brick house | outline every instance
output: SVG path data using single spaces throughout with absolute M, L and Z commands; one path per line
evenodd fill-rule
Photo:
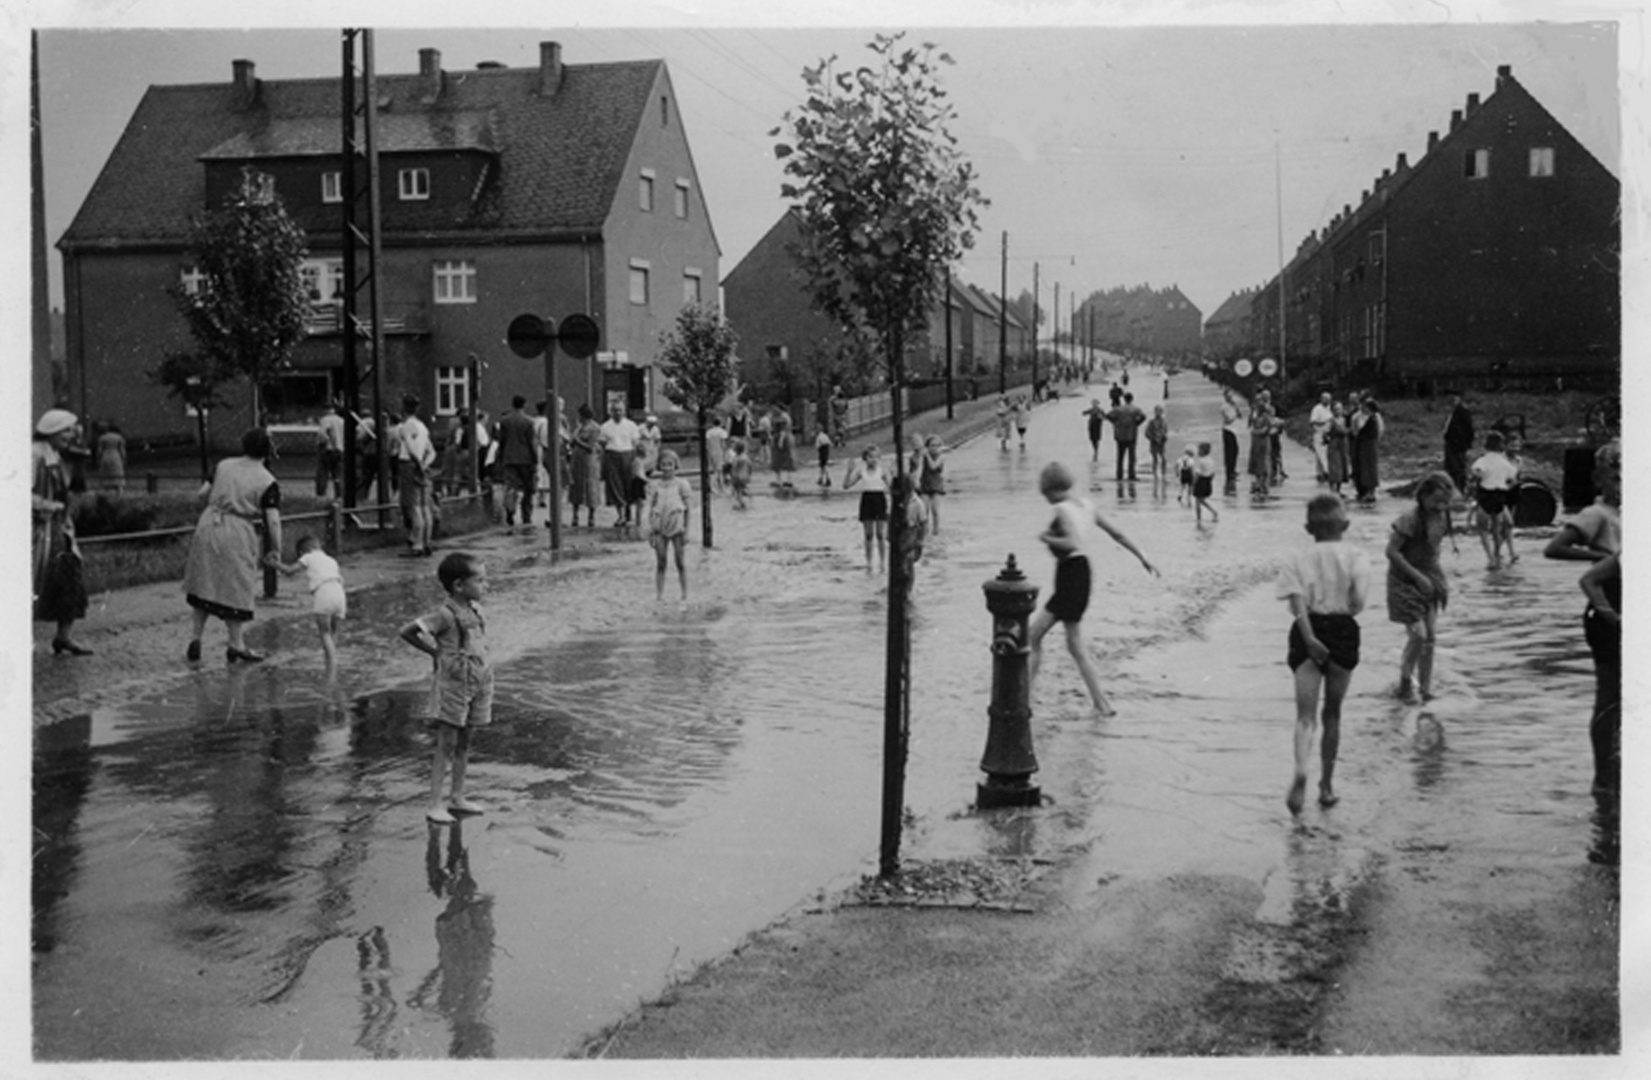
M 1357 369 L 1379 376 L 1412 379 L 1609 374 L 1620 360 L 1620 182 L 1529 93 L 1503 65 L 1489 99 L 1470 92 L 1463 108 L 1452 112 L 1447 133 L 1430 132 L 1426 152 L 1413 166 L 1402 152 L 1361 197 L 1304 240 L 1284 270 L 1286 358 L 1292 370 L 1309 363 L 1322 377 Z M 1276 275 L 1252 303 L 1253 339 L 1258 350 L 1276 352 L 1279 333 L 1279 289 Z
M 544 361 L 519 359 L 502 345 L 505 328 L 517 314 L 590 314 L 601 328 L 601 361 L 560 360 L 557 380 L 570 409 L 615 395 L 636 411 L 661 407 L 660 383 L 651 370 L 659 338 L 686 299 L 715 297 L 719 252 L 665 63 L 657 61 L 564 65 L 559 44 L 546 41 L 537 67 L 443 71 L 437 49 L 421 49 L 417 74 L 377 75 L 382 261 L 377 270 L 386 342 L 381 384 L 392 408 L 406 390 L 417 393 L 439 416 L 466 406 L 468 357 L 482 361 L 479 405 L 497 415 L 518 392 L 534 401 L 544 398 Z M 269 386 L 266 402 L 276 420 L 307 420 L 341 389 L 341 81 L 337 78 L 260 81 L 250 60 L 235 60 L 227 83 L 150 87 L 59 245 L 64 260 L 70 401 L 85 416 L 119 419 L 130 437 L 163 437 L 194 429 L 183 409 L 144 375 L 167 352 L 193 346 L 166 288 L 191 276 L 183 243 L 192 217 L 219 204 L 247 165 L 273 178 L 275 191 L 309 236 L 310 328 L 291 369 Z M 216 423 L 215 441 L 232 442 L 251 417 L 244 400 L 233 415 Z
M 1213 359 L 1225 360 L 1251 350 L 1252 337 L 1251 324 L 1253 306 L 1259 287 L 1240 290 L 1232 294 L 1204 321 L 1202 333 L 1202 346 L 1205 355 Z
M 1076 316 L 1077 326 L 1093 327 L 1095 342 L 1103 348 L 1124 353 L 1140 351 L 1162 355 L 1194 352 L 1199 349 L 1202 336 L 1202 316 L 1199 309 L 1174 285 L 1162 290 L 1140 285 L 1131 287 L 1117 287 L 1092 294 L 1081 302 Z

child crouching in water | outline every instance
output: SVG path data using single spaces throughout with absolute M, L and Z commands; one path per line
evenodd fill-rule
M 1344 506 L 1338 495 L 1321 493 L 1308 500 L 1305 526 L 1316 542 L 1286 563 L 1277 583 L 1277 595 L 1289 603 L 1293 620 L 1289 634 L 1287 662 L 1294 675 L 1296 714 L 1294 738 L 1294 774 L 1286 801 L 1291 814 L 1298 814 L 1303 807 L 1321 686 L 1324 694 L 1320 759 L 1319 805 L 1328 809 L 1339 801 L 1333 787 L 1342 704 L 1359 658 L 1360 629 L 1355 617 L 1363 610 L 1372 588 L 1372 570 L 1363 551 L 1341 541 L 1349 523 Z
M 656 583 L 656 599 L 662 599 L 667 569 L 667 553 L 673 550 L 678 574 L 682 600 L 687 601 L 688 591 L 684 561 L 684 551 L 688 527 L 692 490 L 687 480 L 677 475 L 679 460 L 674 451 L 666 450 L 659 455 L 656 477 L 649 483 L 644 519 L 647 524 L 649 542 L 657 556 Z
M 429 708 L 435 739 L 427 821 L 440 825 L 452 824 L 454 813 L 481 814 L 485 808 L 465 798 L 465 783 L 471 730 L 491 723 L 494 687 L 493 670 L 487 656 L 484 620 L 478 606 L 487 584 L 485 564 L 476 556 L 456 552 L 445 557 L 437 568 L 438 579 L 448 595 L 442 606 L 401 627 L 400 637 L 433 659 L 433 671 Z M 441 789 L 451 767 L 451 796 L 445 804 L 441 801 Z
M 347 604 L 339 564 L 323 550 L 319 541 L 314 535 L 306 535 L 297 542 L 295 562 L 288 564 L 282 563 L 274 551 L 267 556 L 266 562 L 289 577 L 301 572 L 307 573 L 307 586 L 312 596 L 312 609 L 320 637 L 326 667 L 330 672 L 336 666 L 336 635 L 346 614 Z
M 1438 558 L 1444 538 L 1451 533 L 1450 505 L 1456 491 L 1450 475 L 1438 470 L 1424 477 L 1415 492 L 1416 506 L 1394 521 L 1387 549 L 1387 605 L 1390 620 L 1405 625 L 1407 638 L 1401 658 L 1398 696 L 1407 701 L 1431 699 L 1437 616 L 1448 600 L 1448 585 Z

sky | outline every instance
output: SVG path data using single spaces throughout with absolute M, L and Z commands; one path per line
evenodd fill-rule
M 465 70 L 484 60 L 532 67 L 541 40 L 559 40 L 568 64 L 659 57 L 667 61 L 727 275 L 785 209 L 772 131 L 802 96 L 801 69 L 833 54 L 857 64 L 876 30 L 907 29 L 911 43 L 933 42 L 956 60 L 941 76 L 956 112 L 951 125 L 990 203 L 961 276 L 997 291 L 1003 234 L 1008 233 L 1008 292 L 1014 296 L 1037 285 L 1046 309 L 1058 282 L 1063 312 L 1072 296 L 1120 285 L 1178 286 L 1207 317 L 1235 290 L 1264 283 L 1304 237 L 1362 194 L 1401 151 L 1414 163 L 1472 91 L 1488 98 L 1502 63 L 1612 172 L 1622 176 L 1618 53 L 1639 49 L 1640 23 L 1620 29 L 1609 5 L 1453 6 L 1456 24 L 1393 21 L 1408 5 L 1340 5 L 1352 21 L 1299 27 L 1276 24 L 1290 4 L 1152 6 L 1151 19 L 1180 25 L 1098 25 L 1105 18 L 1147 19 L 1144 4 L 1025 3 L 844 3 L 807 6 L 809 29 L 741 0 L 674 8 L 658 4 L 558 4 L 559 26 L 522 26 L 524 7 L 466 4 L 464 27 L 415 7 L 377 10 L 377 69 L 386 74 L 416 71 L 419 47 L 436 47 L 447 70 Z M 204 29 L 209 4 L 152 2 L 128 10 L 108 4 L 38 4 L 48 242 L 61 237 L 148 85 L 228 81 L 232 59 L 253 59 L 261 79 L 338 75 L 340 45 L 331 8 L 284 4 L 280 24 L 256 29 Z M 61 259 L 50 257 L 53 304 L 61 304 Z

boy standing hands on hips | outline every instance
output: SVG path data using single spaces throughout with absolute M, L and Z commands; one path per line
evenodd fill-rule
M 453 824 L 453 813 L 481 814 L 485 808 L 465 798 L 464 790 L 471 730 L 491 723 L 494 681 L 492 666 L 487 656 L 484 620 L 477 604 L 487 588 L 486 567 L 477 556 L 456 552 L 444 558 L 437 569 L 438 578 L 448 597 L 439 608 L 401 627 L 400 637 L 432 658 L 434 668 L 429 709 L 435 740 L 428 821 L 440 825 Z M 444 805 L 440 791 L 450 766 L 451 770 L 451 796 Z
M 1293 815 L 1303 807 L 1321 684 L 1324 694 L 1319 805 L 1327 809 L 1340 801 L 1333 791 L 1333 772 L 1338 751 L 1341 708 L 1353 669 L 1359 661 L 1360 629 L 1355 617 L 1363 608 L 1372 588 L 1372 571 L 1365 552 L 1341 541 L 1349 523 L 1342 500 L 1332 493 L 1315 495 L 1307 504 L 1306 528 L 1316 542 L 1285 565 L 1277 584 L 1277 595 L 1288 602 L 1293 617 L 1286 660 L 1294 675 L 1296 710 L 1294 745 L 1294 773 L 1286 804 Z

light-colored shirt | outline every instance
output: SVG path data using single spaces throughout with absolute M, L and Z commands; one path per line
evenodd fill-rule
M 415 416 L 409 416 L 396 428 L 397 440 L 397 456 L 399 460 L 416 461 L 427 467 L 433 464 L 436 456 L 427 427 Z
M 641 435 L 639 427 L 628 418 L 622 416 L 619 420 L 610 419 L 601 425 L 605 448 L 610 451 L 622 452 L 635 450 Z
M 1488 491 L 1512 489 L 1518 481 L 1519 469 L 1501 452 L 1488 452 L 1473 462 L 1469 470 L 1477 482 L 1479 489 Z
M 319 440 L 326 450 L 342 451 L 344 446 L 345 432 L 345 423 L 343 417 L 335 413 L 329 412 L 321 417 L 319 424 Z
M 1310 613 L 1356 615 L 1363 609 L 1372 589 L 1372 573 L 1368 558 L 1362 549 L 1338 540 L 1317 542 L 1293 556 L 1282 567 L 1276 588 L 1276 596 L 1284 601 L 1294 596 L 1302 596 Z
M 1321 402 L 1313 406 L 1309 418 L 1310 426 L 1321 436 L 1326 433 L 1332 420 L 1333 414 L 1332 407 Z
M 298 558 L 297 562 L 304 567 L 306 574 L 306 585 L 313 594 L 329 582 L 343 584 L 339 565 L 335 559 L 320 549 L 313 549 Z

